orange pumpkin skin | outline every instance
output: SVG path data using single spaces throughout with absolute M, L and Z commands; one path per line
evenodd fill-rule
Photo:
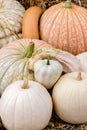
M 25 38 L 39 39 L 39 29 L 38 25 L 40 17 L 43 12 L 43 10 L 39 7 L 35 6 L 31 6 L 33 7 L 28 8 L 25 12 L 22 23 L 22 37 Z
M 52 6 L 44 12 L 40 20 L 40 31 L 41 39 L 45 40 L 47 42 L 56 48 L 59 48 L 66 51 L 70 52 L 75 55 L 80 53 L 83 52 L 87 51 L 87 9 L 84 8 L 76 5 L 72 3 L 72 7 L 70 8 L 65 8 L 63 7 L 65 3 L 63 2 L 64 3 L 57 4 Z

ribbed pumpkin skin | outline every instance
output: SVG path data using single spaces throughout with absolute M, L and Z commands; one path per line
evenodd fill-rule
M 87 9 L 84 8 L 76 5 L 72 4 L 72 8 L 65 8 L 62 6 L 66 3 L 62 3 L 51 6 L 48 10 L 47 10 L 44 12 L 41 18 L 40 23 L 40 31 L 41 39 L 45 40 L 47 42 L 53 46 L 57 48 L 59 48 L 70 52 L 76 55 L 82 52 L 87 51 Z
M 24 54 L 25 50 L 28 46 L 31 41 L 35 43 L 35 48 L 39 47 L 40 48 L 46 49 L 53 48 L 50 45 L 45 42 L 41 40 L 37 40 L 33 39 L 34 40 L 28 39 L 21 39 L 19 40 L 18 40 L 8 44 L 7 46 L 2 48 L 1 50 L 0 48 L 0 94 L 2 94 L 4 90 L 8 85 L 14 81 L 18 80 L 19 79 L 24 79 L 24 77 L 28 77 L 26 78 L 31 79 L 33 78 L 33 72 L 29 73 L 28 66 L 27 68 L 27 63 L 29 59 L 30 58 L 25 57 Z

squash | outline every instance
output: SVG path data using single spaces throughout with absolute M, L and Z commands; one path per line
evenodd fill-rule
M 14 0 L 1 0 L 0 3 L 0 48 L 2 43 L 4 45 L 8 43 L 9 43 L 11 38 L 8 38 L 12 36 L 10 35 L 14 35 L 15 39 L 18 37 L 15 37 L 15 33 L 17 35 L 21 32 L 22 28 L 22 21 L 25 10 L 24 8 L 18 1 Z M 13 38 L 12 40 L 14 40 Z
M 3 124 L 4 125 L 6 129 L 11 130 L 40 130 L 47 126 L 52 114 L 52 109 L 53 105 L 52 104 L 52 100 L 50 95 L 44 87 L 40 84 L 34 81 L 28 80 L 30 81 L 24 80 L 26 81 L 20 80 L 17 81 L 9 85 L 4 92 L 1 98 L 0 105 L 0 113 Z
M 28 69 L 27 65 L 29 60 L 32 55 L 33 51 L 39 48 L 43 49 L 44 50 L 51 48 L 53 48 L 45 42 L 41 40 L 29 39 L 20 39 L 8 44 L 8 45 L 0 49 L 0 94 L 2 94 L 5 89 L 8 85 L 14 81 L 18 80 L 19 79 L 24 79 L 24 77 L 27 77 L 29 79 L 33 79 L 33 72 L 29 70 Z
M 29 8 L 25 11 L 24 17 L 23 15 L 22 29 L 22 37 L 25 38 L 39 39 L 39 26 L 38 28 L 39 24 L 39 19 L 41 15 L 43 12 L 44 11 L 40 8 L 41 7 L 33 6 Z
M 87 9 L 84 8 L 74 4 L 70 2 L 70 0 L 65 1 L 67 2 L 63 2 L 59 4 L 56 4 L 47 9 L 42 15 L 40 21 L 40 33 L 41 39 L 42 39 L 47 42 L 51 45 L 56 48 L 60 48 L 61 49 L 69 52 L 75 55 L 83 52 L 87 51 Z
M 56 84 L 55 85 L 53 89 L 52 96 L 54 105 L 54 109 L 56 113 L 58 116 L 59 117 L 63 120 L 69 123 L 76 124 L 87 123 L 87 100 L 86 102 L 87 96 L 87 73 L 83 72 L 71 72 L 73 73 L 68 73 L 60 77 L 60 78 Z
M 59 78 L 61 75 L 63 71 L 63 68 L 61 64 L 59 64 L 61 63 L 55 60 L 52 60 L 48 58 L 49 59 L 39 60 L 34 64 L 34 74 L 35 80 L 42 84 L 43 85 L 48 89 L 52 88 L 53 86 Z

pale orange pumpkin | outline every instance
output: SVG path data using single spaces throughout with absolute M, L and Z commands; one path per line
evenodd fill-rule
M 53 46 L 57 48 L 61 48 L 62 49 L 70 52 L 76 55 L 77 54 L 82 52 L 87 51 L 87 9 L 84 8 L 76 5 L 72 3 L 71 4 L 69 0 L 66 3 L 64 2 L 52 6 L 44 12 L 40 20 L 40 31 L 41 39 L 45 40 L 47 42 Z

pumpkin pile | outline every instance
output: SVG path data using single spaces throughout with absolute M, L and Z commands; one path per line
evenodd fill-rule
M 1 97 L 0 102 L 0 114 L 4 127 L 9 130 L 41 130 L 45 128 L 48 124 L 52 116 L 53 109 L 57 116 L 66 122 L 73 124 L 87 123 L 87 104 L 86 100 L 87 86 L 87 69 L 86 65 L 87 59 L 87 40 L 86 42 L 87 36 L 87 10 L 74 4 L 69 0 L 66 1 L 59 4 L 54 5 L 45 11 L 43 11 L 40 7 L 34 6 L 26 10 L 23 16 L 22 23 L 22 38 L 9 43 L 5 46 L 0 49 L 0 93 Z

